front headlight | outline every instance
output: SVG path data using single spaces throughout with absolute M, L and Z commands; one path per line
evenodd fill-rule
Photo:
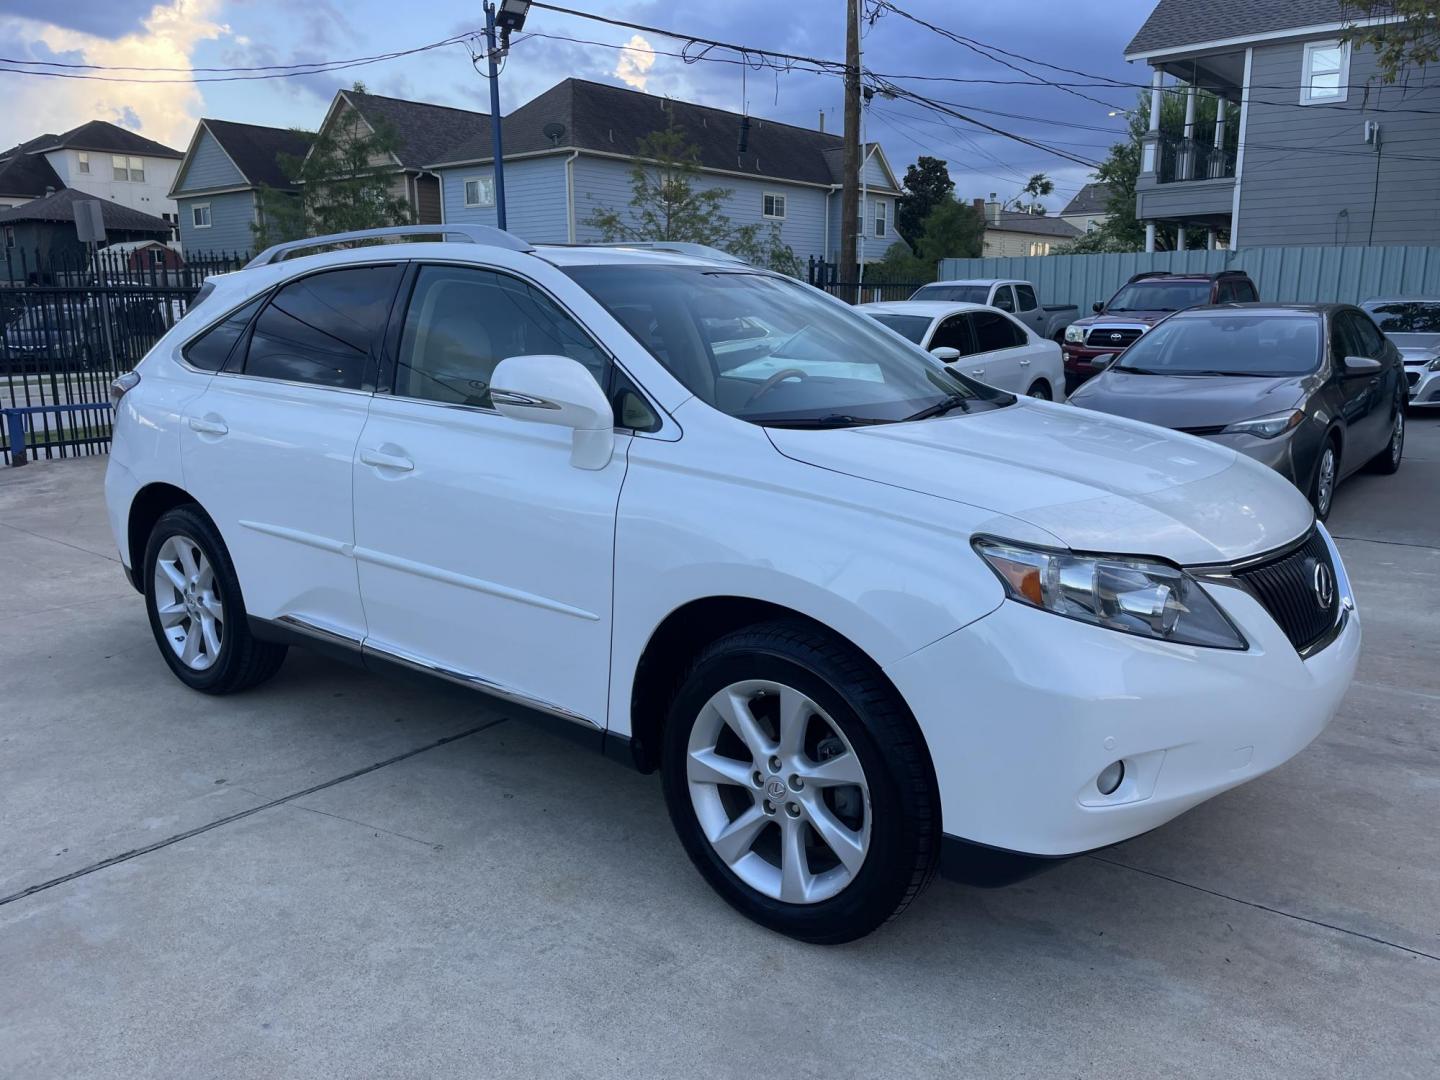
M 1303 420 L 1305 414 L 1299 410 L 1292 410 L 1230 424 L 1223 429 L 1222 433 L 1244 433 L 1267 439 L 1272 439 L 1298 426 Z
M 1440 356 L 1438 356 L 1429 362 L 1427 366 L 1430 371 L 1440 371 Z
M 1085 328 L 1077 325 L 1071 325 L 1066 328 L 1064 335 L 1064 340 L 1068 343 L 1076 343 L 1083 344 L 1085 340 Z
M 1246 641 L 1193 577 L 1176 567 L 1161 562 L 1117 556 L 1082 555 L 1025 546 L 997 540 L 976 539 L 973 546 L 1002 581 L 1010 598 L 1037 608 L 1113 630 L 1176 643 L 1238 650 L 1246 647 Z

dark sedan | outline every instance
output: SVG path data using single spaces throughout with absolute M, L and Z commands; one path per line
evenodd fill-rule
M 1308 495 L 1321 520 L 1329 514 L 1337 482 L 1364 465 L 1388 474 L 1398 470 L 1403 450 L 1406 388 L 1400 354 L 1362 310 L 1348 305 L 1233 304 L 1194 308 L 1175 314 L 1138 340 L 1101 374 L 1074 392 L 1069 400 L 1076 406 L 1137 419 L 1218 441 L 1277 470 Z

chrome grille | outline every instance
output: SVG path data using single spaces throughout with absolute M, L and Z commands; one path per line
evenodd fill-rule
M 1341 602 L 1336 572 L 1327 545 L 1317 529 L 1312 531 L 1299 546 L 1278 557 L 1234 571 L 1234 577 L 1263 605 L 1298 651 L 1304 651 L 1322 638 L 1336 623 Z M 1322 565 L 1330 583 L 1328 603 L 1322 603 L 1322 591 L 1316 583 Z
M 1087 345 L 1093 348 L 1120 349 L 1127 347 L 1141 336 L 1143 331 L 1137 328 L 1125 327 L 1102 327 L 1090 329 L 1087 339 Z

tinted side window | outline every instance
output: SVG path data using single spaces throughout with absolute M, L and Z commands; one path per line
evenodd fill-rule
M 262 296 L 239 309 L 186 345 L 182 353 L 188 363 L 197 368 L 208 371 L 220 371 L 263 301 Z
M 1019 311 L 1031 311 L 1038 307 L 1038 302 L 1033 288 L 1028 284 L 1015 285 Z
M 1216 296 L 1216 303 L 1227 303 L 1235 301 L 1237 298 L 1231 283 L 1229 280 L 1221 280 L 1217 283 Z
M 944 320 L 936 330 L 928 348 L 947 347 L 957 349 L 962 356 L 975 352 L 967 319 L 964 315 L 955 315 Z
M 992 304 L 995 307 L 1003 311 L 1014 311 L 1014 301 L 1010 286 L 1001 286 L 996 288 Z
M 1239 302 L 1256 302 L 1258 299 L 1258 294 L 1253 283 L 1247 280 L 1236 280 L 1233 286 L 1236 300 Z
M 489 389 L 495 366 L 510 356 L 545 354 L 567 356 L 582 363 L 603 387 L 607 384 L 608 358 L 570 317 L 542 293 L 518 278 L 486 270 L 426 265 L 420 269 L 405 320 L 397 364 L 395 391 L 400 396 L 492 408 Z
M 256 319 L 244 367 L 246 375 L 352 389 L 360 389 L 368 365 L 383 332 L 402 270 L 398 264 L 361 267 L 322 272 L 295 281 L 281 288 Z
M 1383 359 L 1385 355 L 1385 341 L 1371 319 L 1367 316 L 1351 312 L 1346 312 L 1352 324 L 1352 331 L 1356 336 L 1363 351 L 1360 355 L 1376 359 Z
M 1006 317 L 994 313 L 977 312 L 972 317 L 979 352 L 986 352 L 1016 347 L 1025 343 L 1024 335 L 1018 326 Z
M 1331 346 L 1333 358 L 1337 365 L 1342 364 L 1345 357 L 1353 355 L 1362 355 L 1362 344 L 1353 330 L 1348 313 L 1342 311 L 1335 314 L 1331 321 Z

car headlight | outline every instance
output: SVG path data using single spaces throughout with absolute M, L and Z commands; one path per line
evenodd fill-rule
M 1430 371 L 1440 371 L 1440 356 L 1438 356 L 1429 362 L 1427 366 Z
M 1245 649 L 1246 641 L 1194 578 L 1176 567 L 1156 561 L 1118 556 L 1082 555 L 981 538 L 974 541 L 975 550 L 997 574 L 1011 599 L 1043 610 L 1113 630 L 1175 643 L 1227 649 Z
M 1083 344 L 1085 339 L 1085 328 L 1077 325 L 1071 325 L 1066 328 L 1064 335 L 1064 340 L 1068 343 L 1078 343 Z
M 1223 428 L 1223 433 L 1244 433 L 1267 439 L 1272 439 L 1298 426 L 1304 419 L 1305 414 L 1299 410 L 1287 410 L 1287 411 L 1233 423 Z

